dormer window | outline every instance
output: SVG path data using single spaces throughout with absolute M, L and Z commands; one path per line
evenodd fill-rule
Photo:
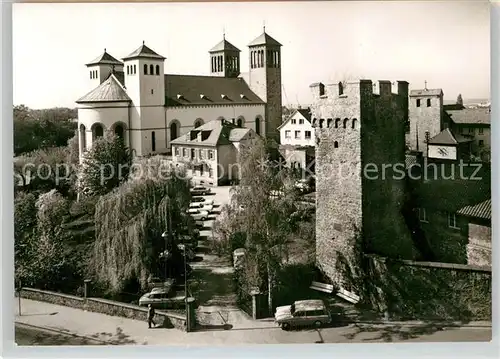
M 177 99 L 182 100 L 180 99 L 184 99 L 184 96 L 181 94 L 177 94 Z
M 247 99 L 247 96 L 244 94 L 240 94 L 240 98 L 243 99 Z
M 228 96 L 224 94 L 221 94 L 221 98 L 224 99 L 228 99 Z
M 207 99 L 207 96 L 203 95 L 205 94 L 200 94 L 200 99 Z

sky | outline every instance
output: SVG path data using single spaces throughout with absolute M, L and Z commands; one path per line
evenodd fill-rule
M 464 99 L 490 99 L 490 27 L 489 2 L 481 0 L 470 1 L 340 2 L 333 1 L 295 2 L 195 3 L 100 4 L 92 3 L 64 4 L 13 4 L 13 91 L 14 105 L 24 104 L 32 108 L 65 107 L 76 107 L 75 101 L 91 90 L 85 64 L 101 54 L 104 50 L 119 59 L 129 54 L 145 41 L 146 45 L 167 58 L 165 62 L 165 73 L 208 75 L 210 69 L 209 50 L 222 40 L 224 31 L 227 40 L 241 50 L 241 72 L 248 72 L 248 44 L 262 33 L 264 23 L 266 32 L 282 44 L 283 105 L 310 104 L 312 100 L 309 84 L 316 82 L 332 83 L 349 78 L 362 78 L 374 80 L 407 80 L 411 89 L 423 88 L 426 80 L 428 88 L 442 88 L 445 100 L 455 100 L 460 92 Z

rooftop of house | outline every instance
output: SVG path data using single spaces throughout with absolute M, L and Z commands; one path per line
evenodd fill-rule
M 182 135 L 171 142 L 174 145 L 193 145 L 210 146 L 214 147 L 220 145 L 227 145 L 232 143 L 241 141 L 248 134 L 250 138 L 252 130 L 245 128 L 241 128 L 232 123 L 225 120 L 213 120 Z
M 465 108 L 461 110 L 448 110 L 446 111 L 449 116 L 454 123 L 459 124 L 465 124 L 469 125 L 473 124 L 482 125 L 491 125 L 491 114 L 489 108 Z
M 462 208 L 457 212 L 458 214 L 469 217 L 482 219 L 491 220 L 491 198 L 485 201 L 474 205 L 469 205 Z
M 131 100 L 124 89 L 122 85 L 113 73 L 106 80 L 94 89 L 86 94 L 76 101 L 76 103 L 85 103 L 108 102 L 130 102 Z
M 281 128 L 288 123 L 291 119 L 293 117 L 297 114 L 299 114 L 309 122 L 311 122 L 311 113 L 310 109 L 304 109 L 300 108 L 295 110 L 288 116 L 287 116 L 280 126 L 277 128 L 279 129 Z
M 442 89 L 414 89 L 416 90 L 411 90 L 409 96 L 411 97 L 420 96 L 424 97 L 425 96 L 441 96 L 444 94 L 443 93 Z
M 459 143 L 470 142 L 473 140 L 471 138 L 467 138 L 459 134 L 453 134 L 448 127 L 438 134 L 430 139 L 427 144 L 438 145 L 458 145 Z

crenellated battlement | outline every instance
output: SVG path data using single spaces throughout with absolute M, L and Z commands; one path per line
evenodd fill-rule
M 314 99 L 319 100 L 333 99 L 337 98 L 340 99 L 358 95 L 361 93 L 366 96 L 370 95 L 375 96 L 408 96 L 408 82 L 404 81 L 397 81 L 393 82 L 386 80 L 380 80 L 376 81 L 361 79 L 362 80 L 350 81 L 340 81 L 337 83 L 325 83 L 319 82 L 311 84 L 310 86 Z

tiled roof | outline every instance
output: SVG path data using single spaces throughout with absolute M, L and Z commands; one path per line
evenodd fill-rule
M 213 120 L 195 129 L 191 130 L 185 134 L 177 138 L 170 143 L 180 145 L 195 145 L 210 146 L 225 145 L 240 141 L 250 130 L 237 127 L 237 126 L 227 121 L 221 120 Z M 202 138 L 200 139 L 196 136 L 200 133 L 202 133 Z
M 459 134 L 454 135 L 449 129 L 450 128 L 446 128 L 438 134 L 429 140 L 428 144 L 432 144 L 437 145 L 437 144 L 444 145 L 456 145 L 463 142 L 469 142 L 473 140 L 468 138 L 467 138 Z
M 443 94 L 442 89 L 420 89 L 416 90 L 411 90 L 409 96 L 440 96 Z
M 278 46 L 282 46 L 281 44 L 265 32 L 255 39 L 248 45 L 249 47 L 256 46 L 265 45 Z
M 227 50 L 232 51 L 241 52 L 241 51 L 225 39 L 224 39 L 209 51 L 210 53 L 223 51 Z
M 97 87 L 76 101 L 76 103 L 84 103 L 107 102 L 130 102 L 131 100 L 116 77 L 112 74 L 109 78 Z
M 250 129 L 246 128 L 236 128 L 231 130 L 229 138 L 229 141 L 234 142 L 238 142 L 242 140 L 250 131 Z
M 286 117 L 286 119 L 282 122 L 280 126 L 278 126 L 278 129 L 280 129 L 290 121 L 293 116 L 297 113 L 299 113 L 309 122 L 311 122 L 311 114 L 310 109 L 296 109 L 291 115 Z
M 212 76 L 182 75 L 175 75 L 169 74 L 165 76 L 166 106 L 208 105 L 223 105 L 258 104 L 264 104 L 264 102 L 253 92 L 245 81 L 241 78 L 231 78 Z
M 90 62 L 85 65 L 88 66 L 101 64 L 116 65 L 123 65 L 123 63 L 115 58 L 113 56 L 106 52 L 106 48 L 103 54 L 102 54 Z
M 473 217 L 483 219 L 491 220 L 491 199 L 485 201 L 475 205 L 472 205 L 466 206 L 460 209 L 457 213 L 464 216 Z
M 138 48 L 127 56 L 122 59 L 124 60 L 128 60 L 136 58 L 149 58 L 163 60 L 166 58 L 158 54 L 154 51 L 148 47 L 144 43 Z
M 478 124 L 491 125 L 491 114 L 488 109 L 482 108 L 478 108 L 476 109 L 450 110 L 446 111 L 450 116 L 452 121 L 457 124 Z

